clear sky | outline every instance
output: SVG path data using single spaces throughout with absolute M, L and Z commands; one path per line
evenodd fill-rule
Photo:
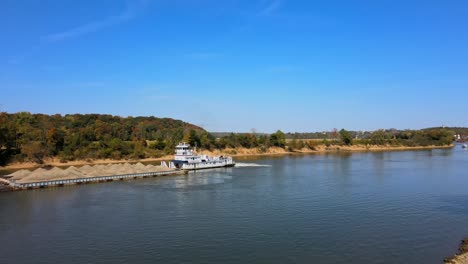
M 176 118 L 202 126 L 210 131 L 249 131 L 253 128 L 260 132 L 282 131 L 312 131 L 342 128 L 357 130 L 371 130 L 381 128 L 420 128 L 434 126 L 468 126 L 468 0 L 437 1 L 393 0 L 346 1 L 230 0 L 169 0 L 165 1 L 117 0 L 2 0 L 0 4 L 0 110 L 9 112 L 26 111 L 37 113 L 105 113 L 125 116 L 150 115 Z

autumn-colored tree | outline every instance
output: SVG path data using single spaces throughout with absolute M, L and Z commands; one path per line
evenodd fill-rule
M 43 163 L 43 159 L 46 155 L 46 151 L 41 141 L 31 141 L 27 143 L 22 145 L 22 149 L 21 150 L 23 154 L 27 156 L 28 159 L 35 162 L 40 164 Z

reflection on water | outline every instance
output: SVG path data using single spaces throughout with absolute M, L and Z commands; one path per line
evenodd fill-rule
M 190 174 L 181 179 L 165 179 L 157 183 L 162 185 L 163 187 L 170 188 L 186 188 L 192 186 L 197 186 L 217 184 L 221 184 L 232 179 L 232 176 L 217 174 L 219 175 L 206 175 Z
M 160 178 L 156 181 L 147 181 L 140 184 L 148 186 L 151 185 L 155 186 L 159 186 L 163 188 L 186 188 L 194 186 L 201 186 L 206 185 L 221 184 L 229 182 L 232 178 L 232 174 L 234 169 L 245 168 L 266 168 L 272 166 L 268 164 L 262 164 L 250 162 L 248 163 L 236 163 L 236 168 L 223 168 L 203 170 L 194 171 L 190 171 L 187 175 L 170 177 L 164 177 Z

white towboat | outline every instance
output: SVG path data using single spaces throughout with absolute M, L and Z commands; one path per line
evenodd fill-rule
M 215 157 L 211 157 L 207 155 L 196 155 L 188 143 L 179 143 L 176 147 L 175 155 L 174 160 L 170 161 L 169 167 L 176 168 L 184 170 L 194 170 L 214 168 L 225 167 L 231 167 L 235 166 L 235 162 L 233 161 L 232 157 L 221 156 Z

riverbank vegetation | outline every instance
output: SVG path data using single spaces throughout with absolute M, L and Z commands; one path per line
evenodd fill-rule
M 63 161 L 82 159 L 120 159 L 124 158 L 135 159 L 161 155 L 166 151 L 171 151 L 178 142 L 183 139 L 184 135 L 197 134 L 200 138 L 208 137 L 208 133 L 201 128 L 183 121 L 166 118 L 146 117 L 124 117 L 95 114 L 53 115 L 33 114 L 26 112 L 12 114 L 6 113 L 0 113 L 0 165 L 9 162 L 33 161 L 41 164 L 44 158 L 57 157 Z M 150 146 L 147 142 L 153 142 Z
M 268 153 L 270 149 L 283 149 L 287 152 L 296 151 L 313 151 L 323 148 L 344 146 L 349 148 L 354 145 L 365 146 L 405 146 L 409 147 L 426 146 L 439 146 L 450 145 L 453 140 L 453 131 L 443 128 L 438 128 L 419 130 L 379 130 L 371 132 L 362 132 L 348 131 L 344 129 L 338 131 L 310 133 L 284 133 L 280 131 L 270 134 L 254 133 L 224 133 L 221 137 L 216 137 L 216 133 L 210 133 L 199 127 L 179 120 L 151 117 L 123 117 L 108 115 L 93 114 L 55 115 L 33 114 L 25 112 L 11 114 L 7 113 L 0 113 L 0 165 L 4 165 L 10 162 L 31 162 L 42 163 L 44 159 L 55 158 L 63 162 L 79 160 L 114 159 L 114 160 L 156 158 L 172 154 L 176 144 L 181 141 L 185 141 L 201 150 L 217 152 L 229 149 L 229 154 L 236 154 L 236 149 L 253 149 L 257 153 Z

